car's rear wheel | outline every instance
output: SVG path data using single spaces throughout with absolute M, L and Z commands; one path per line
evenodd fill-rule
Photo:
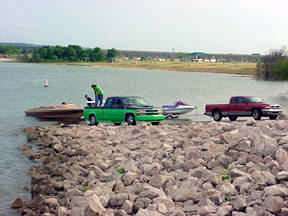
M 232 121 L 236 121 L 238 117 L 239 116 L 229 116 L 229 120 Z
M 132 114 L 128 114 L 127 113 L 126 118 L 125 120 L 128 125 L 136 125 L 136 123 L 135 116 Z
M 151 122 L 152 125 L 160 125 L 160 122 Z
M 252 111 L 252 115 L 255 120 L 261 120 L 262 114 L 260 110 L 259 109 L 255 109 Z
M 221 111 L 217 110 L 215 110 L 215 112 L 214 110 L 212 114 L 214 121 L 221 121 L 222 117 L 222 115 Z
M 98 123 L 95 115 L 90 115 L 89 118 L 89 125 L 94 126 L 94 125 L 98 125 Z
M 278 118 L 278 115 L 273 115 L 269 116 L 270 121 L 271 120 L 274 120 Z

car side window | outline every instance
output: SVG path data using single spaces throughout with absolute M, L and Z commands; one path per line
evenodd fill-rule
M 105 107 L 109 107 L 108 108 L 112 107 L 113 103 L 113 98 L 109 98 L 106 100 Z
M 119 98 L 115 98 L 112 103 L 112 107 L 115 108 L 123 108 L 123 103 L 121 99 Z
M 233 97 L 231 100 L 232 105 L 233 104 L 236 104 L 240 102 L 239 99 L 239 97 Z

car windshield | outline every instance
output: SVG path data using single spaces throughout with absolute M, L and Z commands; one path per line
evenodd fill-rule
M 255 97 L 250 97 L 249 99 L 248 97 L 248 102 L 253 103 L 262 103 L 263 101 L 263 99 Z
M 133 97 L 129 98 L 126 98 L 123 100 L 125 104 L 129 104 L 139 106 L 150 106 L 150 105 L 144 98 L 138 97 Z

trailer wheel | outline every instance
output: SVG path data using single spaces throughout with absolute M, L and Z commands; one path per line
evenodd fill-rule
M 98 123 L 95 115 L 90 115 L 89 118 L 89 125 L 92 126 L 98 125 Z
M 255 120 L 261 120 L 262 114 L 260 110 L 259 109 L 255 109 L 252 111 L 252 115 Z
M 212 114 L 214 121 L 221 121 L 222 117 L 223 117 L 221 111 L 219 110 L 215 110 L 215 112 L 214 110 Z
M 132 114 L 127 114 L 125 120 L 128 125 L 136 125 L 136 121 L 134 115 Z

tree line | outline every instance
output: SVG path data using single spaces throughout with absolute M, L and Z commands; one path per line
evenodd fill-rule
M 38 48 L 33 50 L 31 58 L 29 60 L 32 62 L 44 62 L 71 61 L 69 62 L 77 61 L 90 62 L 113 61 L 116 56 L 117 58 L 118 52 L 116 49 L 112 48 L 105 51 L 98 47 L 92 49 L 90 48 L 82 48 L 81 46 L 75 45 L 69 45 L 67 46 L 46 46 Z
M 288 53 L 286 48 L 284 48 L 277 50 L 273 50 L 267 55 L 262 57 L 260 61 L 257 66 L 257 77 L 258 79 L 269 80 L 288 80 Z
M 21 53 L 21 49 L 18 48 L 13 46 L 2 46 L 1 44 L 0 49 L 0 54 L 9 55 L 19 55 Z

